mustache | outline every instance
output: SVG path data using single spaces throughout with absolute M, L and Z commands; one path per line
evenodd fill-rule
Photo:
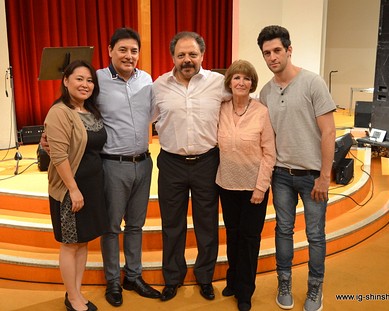
M 183 69 L 188 68 L 194 68 L 196 67 L 192 64 L 184 64 L 180 67 Z

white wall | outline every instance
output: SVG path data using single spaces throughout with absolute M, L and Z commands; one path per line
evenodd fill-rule
M 262 87 L 273 75 L 266 65 L 256 42 L 258 34 L 263 27 L 273 24 L 278 24 L 288 29 L 290 33 L 293 50 L 292 59 L 294 64 L 320 74 L 322 73 L 324 54 L 323 44 L 324 40 L 326 19 L 326 10 L 327 0 L 274 0 L 270 1 L 260 0 L 234 0 L 234 11 L 237 7 L 239 11 L 238 20 L 235 20 L 234 26 L 233 51 L 233 60 L 240 59 L 245 59 L 251 62 L 256 68 L 260 79 L 257 91 L 257 94 Z
M 328 0 L 328 13 L 325 68 L 325 72 L 326 80 L 328 80 L 329 72 L 336 69 L 337 73 L 332 74 L 331 93 L 336 103 L 340 106 L 348 109 L 350 102 L 350 88 L 374 88 L 375 66 L 377 44 L 380 4 L 380 0 Z M 373 97 L 372 94 L 362 93 L 355 93 L 354 100 L 371 101 Z
M 337 69 L 337 73 L 332 74 L 331 93 L 337 105 L 348 109 L 350 102 L 350 88 L 374 88 L 375 68 L 380 4 L 380 0 L 234 0 L 233 47 L 233 61 L 239 58 L 251 61 L 258 71 L 260 79 L 257 92 L 273 75 L 266 66 L 256 42 L 257 36 L 262 28 L 271 24 L 279 24 L 287 28 L 290 32 L 293 50 L 292 59 L 294 64 L 313 71 L 320 74 L 328 84 L 330 71 Z M 372 100 L 372 94 L 364 93 L 354 93 L 354 100 Z
M 6 80 L 6 73 L 8 72 L 9 64 L 8 44 L 5 11 L 5 4 L 4 0 L 0 0 L 0 46 L 2 47 L 0 50 L 0 149 L 5 149 L 11 147 L 15 147 L 16 128 L 15 125 L 15 116 L 13 106 L 11 101 L 12 95 L 12 91 L 10 83 L 10 75 Z M 6 89 L 8 93 L 8 98 L 6 95 Z

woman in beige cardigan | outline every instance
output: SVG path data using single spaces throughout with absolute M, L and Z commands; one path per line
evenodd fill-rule
M 85 298 L 81 292 L 81 285 L 87 259 L 87 243 L 105 233 L 107 225 L 107 214 L 103 192 L 103 185 L 102 164 L 99 154 L 106 140 L 107 135 L 102 122 L 100 114 L 95 105 L 95 101 L 99 91 L 97 78 L 95 70 L 90 64 L 83 61 L 74 61 L 65 70 L 61 86 L 61 95 L 54 103 L 47 115 L 45 122 L 45 130 L 50 148 L 50 163 L 48 171 L 50 209 L 55 239 L 60 242 L 59 264 L 62 277 L 66 289 L 65 302 L 67 310 L 97 310 L 96 306 Z

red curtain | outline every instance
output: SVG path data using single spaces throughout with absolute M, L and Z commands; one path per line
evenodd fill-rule
M 184 31 L 193 31 L 199 33 L 204 39 L 206 46 L 206 50 L 203 63 L 203 67 L 207 69 L 220 68 L 226 68 L 231 64 L 232 58 L 232 24 L 233 4 L 232 0 L 157 0 L 151 0 L 151 15 L 152 75 L 154 79 L 173 68 L 173 64 L 169 49 L 169 45 L 172 38 L 177 32 Z
M 18 129 L 28 125 L 42 125 L 47 112 L 55 98 L 58 97 L 59 81 L 38 81 L 43 47 L 94 46 L 93 64 L 96 69 L 106 67 L 109 63 L 108 46 L 110 37 L 115 29 L 119 27 L 127 27 L 138 28 L 138 11 L 137 0 L 5 0 L 10 58 L 10 64 L 13 68 L 14 88 L 17 121 Z M 169 50 L 169 42 L 176 32 L 186 30 L 197 32 L 203 36 L 206 44 L 206 52 L 203 64 L 204 68 L 227 68 L 231 62 L 232 44 L 232 0 L 150 0 L 151 12 L 151 45 L 152 75 L 154 79 L 163 73 L 172 69 L 173 65 Z
M 14 89 L 17 123 L 19 129 L 27 125 L 36 125 L 43 124 L 44 118 L 54 99 L 58 97 L 58 93 L 60 81 L 38 81 L 42 51 L 44 47 L 94 46 L 93 65 L 97 68 L 102 68 L 109 64 L 108 46 L 110 38 L 115 29 L 119 27 L 132 27 L 136 29 L 138 24 L 137 13 L 137 0 L 26 0 L 5 0 L 6 10 L 10 60 L 10 64 L 13 69 Z

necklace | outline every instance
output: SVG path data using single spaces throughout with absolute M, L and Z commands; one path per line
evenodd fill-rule
M 237 113 L 237 111 L 235 109 L 234 104 L 233 106 L 234 114 L 238 116 L 239 117 L 243 116 L 247 111 L 252 99 L 253 98 L 249 98 L 248 104 L 246 106 L 244 110 L 241 114 Z
M 77 112 L 80 112 L 83 113 L 88 111 L 83 107 L 76 106 L 75 109 Z

